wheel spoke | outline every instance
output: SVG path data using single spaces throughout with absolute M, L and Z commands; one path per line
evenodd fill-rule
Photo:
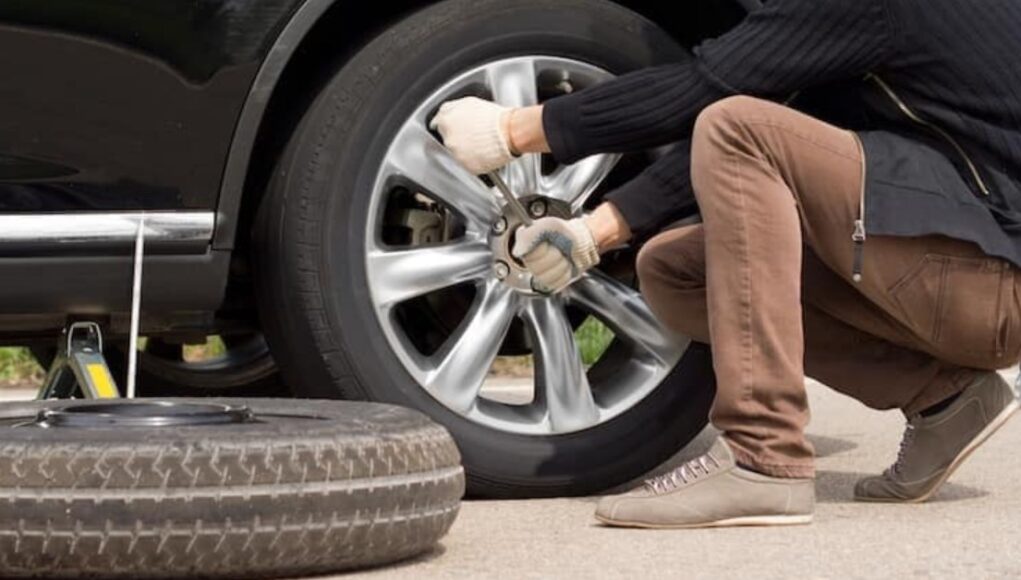
M 499 210 L 493 195 L 478 177 L 470 174 L 433 135 L 417 122 L 408 122 L 399 133 L 387 161 L 390 173 L 404 177 L 421 187 L 428 193 L 464 215 L 472 226 L 476 226 L 476 231 L 485 231 L 495 220 Z
M 613 170 L 621 159 L 621 155 L 611 154 L 590 157 L 568 166 L 562 166 L 543 180 L 542 189 L 546 195 L 570 203 L 575 212 L 580 211 L 591 196 Z
M 599 411 L 595 402 L 583 363 L 574 338 L 573 330 L 560 299 L 534 299 L 529 304 L 524 316 L 534 333 L 537 376 L 537 388 L 544 388 L 551 426 L 555 432 L 571 432 L 591 427 L 599 422 Z
M 395 137 L 378 173 L 372 193 L 365 253 L 373 309 L 388 344 L 413 381 L 453 413 L 493 430 L 527 436 L 562 434 L 588 429 L 622 415 L 654 391 L 682 355 L 684 340 L 665 333 L 635 291 L 593 274 L 556 298 L 535 297 L 498 280 L 492 266 L 496 244 L 490 238 L 505 202 L 484 176 L 471 175 L 426 127 L 442 103 L 466 95 L 487 96 L 507 107 L 535 106 L 547 90 L 563 92 L 582 90 L 613 76 L 604 69 L 574 59 L 540 54 L 493 61 L 463 72 L 425 97 Z M 553 197 L 578 213 L 602 188 L 619 163 L 619 155 L 597 156 L 543 175 L 545 157 L 531 154 L 512 162 L 501 174 L 517 196 L 538 195 Z M 443 245 L 389 248 L 382 244 L 380 231 L 395 187 L 429 196 L 463 217 L 451 230 L 466 233 Z M 536 359 L 537 403 L 517 407 L 485 399 L 482 388 L 516 318 L 526 325 Z M 600 362 L 597 372 L 587 372 L 574 337 L 572 318 L 576 308 L 604 320 L 617 336 L 610 355 Z M 463 293 L 451 292 L 449 303 L 443 288 L 471 284 L 477 291 L 465 319 L 451 322 L 418 315 L 419 311 L 444 317 L 453 309 L 463 313 Z M 507 352 L 527 347 L 515 338 Z M 445 340 L 437 351 L 434 340 Z
M 451 287 L 464 282 L 480 279 L 488 273 L 492 266 L 492 254 L 490 248 L 484 243 L 472 240 L 437 246 L 395 251 L 375 250 L 368 254 L 368 268 L 377 305 L 384 308 L 442 289 Z
M 492 92 L 495 102 L 508 107 L 525 107 L 538 104 L 538 96 L 536 62 L 532 59 L 523 58 L 500 62 L 486 68 L 487 82 Z M 511 163 L 503 172 L 502 176 L 507 182 L 512 191 L 519 195 L 538 193 L 541 165 L 540 155 L 535 154 L 527 154 Z
M 538 154 L 526 154 L 515 160 L 501 171 L 502 176 L 506 181 L 512 192 L 519 196 L 535 194 L 539 192 L 539 185 L 541 177 L 541 160 Z
M 611 325 L 616 335 L 651 354 L 660 365 L 673 366 L 678 361 L 686 345 L 686 340 L 672 333 L 660 325 L 657 319 L 638 292 L 600 272 L 588 273 L 568 290 L 568 299 L 595 314 L 605 323 Z
M 506 107 L 524 107 L 538 104 L 537 73 L 534 59 L 526 58 L 521 58 L 498 62 L 486 68 L 487 82 L 493 94 L 494 101 Z
M 423 387 L 451 408 L 464 414 L 474 407 L 489 371 L 497 356 L 511 324 L 516 317 L 520 300 L 519 295 L 500 283 L 493 281 L 480 288 L 481 297 L 477 298 L 476 306 L 466 318 L 466 323 L 429 362 L 431 368 L 425 374 Z

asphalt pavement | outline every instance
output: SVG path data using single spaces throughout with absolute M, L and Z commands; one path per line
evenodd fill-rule
M 964 579 L 1021 578 L 1021 418 L 1015 418 L 968 461 L 929 504 L 917 505 L 858 504 L 852 501 L 853 484 L 861 476 L 879 472 L 894 460 L 905 422 L 898 412 L 875 412 L 818 384 L 809 384 L 814 419 L 809 432 L 819 454 L 816 522 L 806 527 L 667 531 L 620 530 L 601 527 L 592 518 L 596 498 L 531 501 L 467 501 L 451 532 L 436 552 L 393 567 L 335 578 L 378 580 L 465 579 L 707 579 L 736 578 L 747 579 L 944 578 Z M 715 435 L 707 431 L 663 468 L 705 452 Z
M 357 580 L 486 579 L 697 579 L 744 578 L 767 579 L 924 578 L 1021 578 L 1021 419 L 1016 418 L 969 460 L 930 503 L 919 505 L 858 504 L 851 500 L 854 482 L 861 476 L 881 471 L 894 459 L 905 421 L 897 412 L 878 413 L 816 384 L 808 385 L 814 416 L 809 432 L 819 454 L 818 505 L 814 524 L 802 527 L 667 531 L 618 530 L 601 527 L 592 519 L 596 498 L 525 501 L 466 501 L 452 531 L 435 551 L 415 560 L 376 570 L 332 577 Z M 704 452 L 715 436 L 708 430 L 657 472 Z M 31 391 L 4 393 L 4 398 L 31 397 Z

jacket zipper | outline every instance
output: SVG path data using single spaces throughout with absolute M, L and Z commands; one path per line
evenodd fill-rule
M 954 148 L 967 165 L 978 187 L 985 196 L 989 196 L 990 192 L 975 163 L 956 139 L 947 131 L 935 124 L 924 119 L 908 106 L 888 84 L 875 74 L 871 73 L 864 78 L 873 80 L 908 118 L 917 124 L 926 128 L 940 136 Z
M 861 160 L 861 188 L 859 194 L 859 216 L 854 222 L 854 230 L 852 234 L 852 239 L 854 246 L 852 274 L 852 278 L 855 283 L 861 283 L 863 276 L 864 246 L 867 238 L 866 217 L 866 189 L 867 167 L 864 146 L 858 134 L 852 131 L 851 133 L 859 148 Z

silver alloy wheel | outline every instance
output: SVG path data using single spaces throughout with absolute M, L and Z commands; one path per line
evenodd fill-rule
M 366 263 L 371 297 L 380 324 L 388 342 L 414 380 L 447 408 L 477 423 L 502 431 L 530 435 L 556 435 L 581 431 L 606 422 L 632 408 L 656 389 L 680 360 L 689 343 L 662 328 L 637 291 L 598 271 L 586 275 L 558 296 L 544 296 L 509 282 L 505 265 L 520 273 L 520 266 L 494 252 L 493 237 L 501 233 L 500 219 L 507 215 L 495 189 L 463 168 L 426 126 L 433 113 L 448 99 L 483 92 L 505 106 L 524 106 L 539 103 L 540 86 L 556 86 L 567 91 L 611 78 L 609 72 L 578 61 L 551 57 L 522 57 L 496 61 L 461 75 L 429 96 L 406 122 L 393 141 L 378 173 L 370 205 Z M 390 188 L 395 181 L 409 183 L 462 216 L 465 235 L 443 244 L 395 247 L 384 244 L 380 230 Z M 525 155 L 502 172 L 514 192 L 520 196 L 542 196 L 576 216 L 620 159 L 608 154 L 544 172 L 540 155 Z M 476 286 L 472 308 L 437 352 L 427 356 L 412 345 L 394 313 L 401 303 L 463 284 Z M 535 360 L 536 398 L 528 405 L 503 404 L 481 396 L 487 377 L 516 318 L 528 328 Z M 632 354 L 623 363 L 617 361 L 611 374 L 591 380 L 579 353 L 566 306 L 585 311 L 611 328 L 618 342 Z

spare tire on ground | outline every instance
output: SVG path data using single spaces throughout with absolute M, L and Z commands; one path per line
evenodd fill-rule
M 258 578 L 317 574 L 390 562 L 425 553 L 446 534 L 456 517 L 465 486 L 459 453 L 447 431 L 417 412 L 385 405 L 329 401 L 206 399 L 173 399 L 165 401 L 50 401 L 0 404 L 0 578 Z

